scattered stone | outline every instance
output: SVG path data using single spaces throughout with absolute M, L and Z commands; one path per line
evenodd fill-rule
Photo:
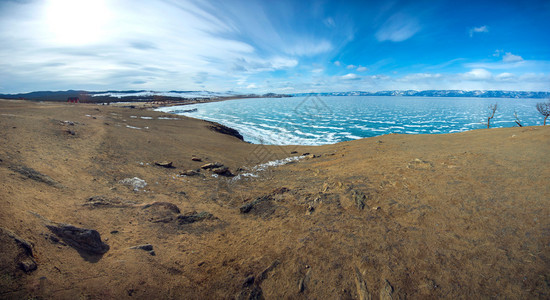
M 220 133 L 236 137 L 242 141 L 244 141 L 244 139 L 242 135 L 236 130 L 232 128 L 213 122 L 208 122 L 208 123 L 212 124 L 208 126 L 209 129 L 217 132 Z
M 32 258 L 19 262 L 19 268 L 25 272 L 28 273 L 33 271 L 37 269 L 37 265 L 33 258 L 32 260 Z
M 260 285 L 267 277 L 269 273 L 276 267 L 281 263 L 276 259 L 269 267 L 264 270 L 256 277 L 253 275 L 248 276 L 243 283 L 241 292 L 237 295 L 236 299 L 243 300 L 260 299 L 264 299 L 262 290 Z
M 358 209 L 363 210 L 365 206 L 366 199 L 366 195 L 364 195 L 361 191 L 355 190 L 353 190 L 352 196 L 355 204 Z
M 180 212 L 180 210 L 178 206 L 172 203 L 167 202 L 163 202 L 157 201 L 158 202 L 154 202 L 146 204 L 142 206 L 142 209 L 146 209 L 152 207 L 162 207 L 174 213 L 179 214 Z
M 224 166 L 217 168 L 213 168 L 212 171 L 213 172 L 216 174 L 224 176 L 230 176 L 234 175 L 230 172 L 228 167 Z
M 211 169 L 223 167 L 223 164 L 222 164 L 218 162 L 214 162 L 212 163 L 208 163 L 201 166 L 202 169 Z
M 174 168 L 173 163 L 174 162 L 163 161 L 161 162 L 154 162 L 155 165 L 166 168 Z
M 252 275 L 248 276 L 245 280 L 243 284 L 243 287 L 247 287 L 253 284 L 255 279 L 256 278 Z
M 408 168 L 412 169 L 421 170 L 427 170 L 433 168 L 433 164 L 431 162 L 425 161 L 417 158 L 412 161 L 408 163 Z
M 308 204 L 308 206 L 306 208 L 306 215 L 310 215 L 314 212 L 315 208 L 312 204 Z
M 102 242 L 100 234 L 96 230 L 76 227 L 68 224 L 60 224 L 58 225 L 46 225 L 46 227 L 66 243 L 70 246 L 87 254 L 94 255 L 101 255 L 107 252 L 110 246 Z
M 0 270 L 6 274 L 14 274 L 18 269 L 28 273 L 37 269 L 37 265 L 33 255 L 33 247 L 31 243 L 20 237 L 10 230 L 0 227 L 0 243 L 2 252 L 0 256 Z
M 74 136 L 76 133 L 74 130 L 68 129 L 65 131 L 69 134 Z
M 96 195 L 96 196 L 89 197 L 86 202 L 82 205 L 87 206 L 94 208 L 107 207 L 127 207 L 133 204 L 123 203 L 121 199 L 119 198 L 108 198 L 105 196 L 100 195 Z
M 126 178 L 120 181 L 119 182 L 119 183 L 133 187 L 134 191 L 138 191 L 143 188 L 147 185 L 146 181 L 141 179 L 137 177 L 132 177 L 134 178 Z
M 189 170 L 181 172 L 180 175 L 189 176 L 195 176 L 200 174 L 200 169 L 197 169 L 193 170 Z
M 191 212 L 184 215 L 180 215 L 177 217 L 177 221 L 179 225 L 182 225 L 189 224 L 201 221 L 207 219 L 213 218 L 213 214 L 206 212 L 202 212 L 198 213 L 195 211 Z
M 287 193 L 285 192 L 291 191 L 288 188 L 284 187 L 279 187 L 281 188 L 277 188 L 272 191 L 272 193 L 273 195 Z
M 290 152 L 290 154 L 297 154 L 299 152 L 295 151 L 291 151 L 293 152 Z
M 240 212 L 244 214 L 248 213 L 254 208 L 258 205 L 262 203 L 262 202 L 269 201 L 271 200 L 271 196 L 267 195 L 265 196 L 259 197 L 253 201 L 245 204 L 240 207 Z
M 50 177 L 35 170 L 31 168 L 24 166 L 11 166 L 10 169 L 32 180 L 38 181 L 54 187 L 60 188 L 64 187 L 61 184 Z
M 313 154 L 310 154 L 306 155 L 307 160 L 308 159 L 311 159 L 321 157 L 318 155 Z
M 202 159 L 198 157 L 192 157 L 192 159 L 191 157 L 192 161 L 202 162 Z
M 117 230 L 113 230 L 109 233 L 113 234 L 117 234 L 120 232 Z
M 153 246 L 150 244 L 142 244 L 144 245 L 139 245 L 130 247 L 130 249 L 135 249 L 147 251 L 151 251 L 153 250 Z
M 376 210 L 376 211 L 381 209 L 381 207 L 380 206 L 379 206 L 372 207 L 372 210 Z
M 306 266 L 307 270 L 304 276 L 299 280 L 298 285 L 298 289 L 299 293 L 303 293 L 304 292 L 306 288 L 306 284 L 309 280 L 311 273 L 311 268 L 310 266 Z
M 308 152 L 304 153 L 303 152 L 302 156 L 306 156 L 311 154 Z

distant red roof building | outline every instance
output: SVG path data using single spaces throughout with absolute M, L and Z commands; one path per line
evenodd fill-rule
M 68 98 L 67 102 L 70 103 L 78 103 L 79 101 L 79 97 L 68 97 Z

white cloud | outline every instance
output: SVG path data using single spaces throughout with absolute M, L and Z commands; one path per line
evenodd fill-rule
M 335 60 L 334 65 L 339 66 L 341 66 L 341 62 L 340 61 L 336 61 Z
M 257 88 L 257 87 L 255 83 L 253 83 L 249 84 L 246 88 L 249 89 L 253 89 Z
M 417 21 L 413 18 L 405 14 L 401 13 L 396 13 L 389 18 L 379 29 L 376 33 L 375 36 L 378 41 L 385 41 L 400 42 L 408 39 L 418 32 L 421 28 Z
M 502 59 L 504 61 L 502 62 L 507 62 L 507 63 L 523 61 L 523 58 L 521 56 L 515 55 L 509 52 L 506 52 Z
M 503 73 L 501 73 L 496 76 L 495 75 L 495 79 L 502 81 L 508 81 L 513 80 L 517 77 L 514 74 L 505 72 Z
M 359 66 L 357 69 L 358 72 L 362 72 L 367 71 L 367 68 L 362 66 Z
M 350 65 L 349 65 L 345 68 L 350 69 L 354 69 L 358 66 L 356 66 L 352 64 Z
M 485 25 L 483 26 L 471 28 L 469 32 L 470 37 L 474 37 L 472 36 L 476 33 L 488 33 L 489 31 L 489 27 Z
M 491 78 L 492 78 L 492 73 L 484 69 L 474 69 L 462 75 L 465 80 L 475 80 L 473 81 L 482 80 L 487 80 Z
M 340 77 L 340 78 L 344 80 L 357 80 L 361 78 L 357 75 L 353 73 L 349 73 L 347 74 Z

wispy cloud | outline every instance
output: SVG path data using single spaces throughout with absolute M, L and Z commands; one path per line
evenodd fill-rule
M 357 69 L 358 72 L 363 72 L 367 71 L 367 68 L 362 66 L 359 66 Z
M 474 34 L 479 33 L 488 33 L 489 31 L 489 27 L 485 25 L 483 25 L 483 26 L 471 28 L 469 31 L 470 38 L 471 36 L 472 38 Z
M 354 69 L 358 66 L 356 66 L 352 64 L 350 65 L 349 65 L 345 68 L 350 69 Z
M 421 28 L 417 20 L 410 16 L 406 14 L 402 13 L 396 13 L 386 20 L 386 21 L 379 29 L 376 33 L 375 36 L 378 41 L 386 41 L 399 42 L 404 41 L 410 38 L 416 34 Z
M 523 61 L 523 58 L 521 56 L 515 55 L 509 52 L 507 52 L 503 57 L 503 62 L 507 62 L 507 63 Z

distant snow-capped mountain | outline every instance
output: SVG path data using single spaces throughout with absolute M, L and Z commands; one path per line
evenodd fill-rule
M 337 92 L 315 93 L 320 96 L 406 96 L 429 97 L 470 97 L 493 98 L 550 98 L 550 92 L 513 91 L 494 91 L 476 90 L 472 91 L 456 90 L 427 90 L 423 91 L 407 90 L 404 91 L 400 90 L 394 90 L 392 91 L 366 92 L 362 91 L 341 92 Z M 293 94 L 293 96 L 306 96 L 311 94 L 309 93 L 301 93 L 297 94 Z

